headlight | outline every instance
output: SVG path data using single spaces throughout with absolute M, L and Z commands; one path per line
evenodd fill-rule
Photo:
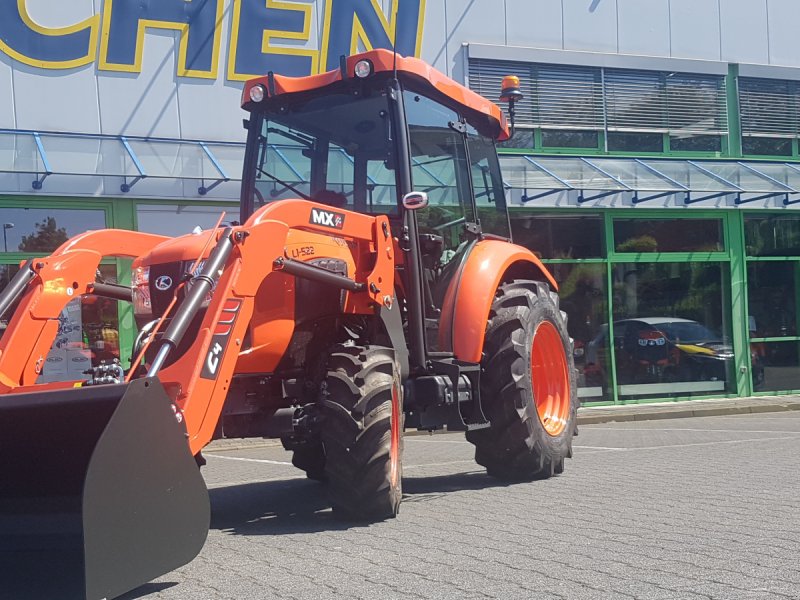
M 152 317 L 152 306 L 149 287 L 149 283 L 150 267 L 146 266 L 137 268 L 132 270 L 132 288 L 134 315 L 137 317 Z

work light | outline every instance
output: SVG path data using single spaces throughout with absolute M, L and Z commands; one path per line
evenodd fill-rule
M 359 78 L 367 78 L 372 74 L 373 70 L 373 66 L 370 60 L 361 60 L 356 63 L 354 70 L 355 76 Z
M 249 94 L 252 101 L 257 103 L 262 102 L 266 95 L 266 90 L 264 86 L 260 84 L 257 84 L 250 88 Z

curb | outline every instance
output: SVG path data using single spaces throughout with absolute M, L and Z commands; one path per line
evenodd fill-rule
M 647 405 L 587 408 L 580 409 L 578 416 L 578 424 L 596 424 L 612 422 L 624 422 L 666 419 L 770 413 L 800 410 L 800 401 L 795 400 L 772 402 L 755 401 L 743 403 L 741 399 L 734 400 L 722 400 L 718 403 L 693 406 L 686 406 L 692 402 L 690 400 L 680 405 Z

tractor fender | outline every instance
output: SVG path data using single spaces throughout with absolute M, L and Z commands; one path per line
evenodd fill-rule
M 556 282 L 541 261 L 530 250 L 515 244 L 498 240 L 482 240 L 475 245 L 464 263 L 458 282 L 452 306 L 453 314 L 452 338 L 454 355 L 460 360 L 476 363 L 480 362 L 489 313 L 498 287 L 502 282 L 512 278 L 546 280 L 554 290 L 558 289 Z

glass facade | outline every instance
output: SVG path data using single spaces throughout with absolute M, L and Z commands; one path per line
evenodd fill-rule
M 747 217 L 740 211 L 696 211 L 677 219 L 675 211 L 638 211 L 608 209 L 577 215 L 575 210 L 515 210 L 511 212 L 514 240 L 535 252 L 551 271 L 560 287 L 561 308 L 567 313 L 582 401 L 586 404 L 748 395 L 770 390 L 768 363 L 782 374 L 772 376 L 775 385 L 787 385 L 794 367 L 789 345 L 769 346 L 779 334 L 782 342 L 800 341 L 796 331 L 797 315 L 767 304 L 766 298 L 778 298 L 788 306 L 796 307 L 795 281 L 800 282 L 795 262 L 748 258 L 744 268 L 744 230 L 760 233 L 748 235 L 748 248 L 793 248 L 794 220 L 769 214 Z M 739 284 L 748 278 L 751 329 L 744 327 L 748 320 Z M 762 319 L 770 334 L 752 330 L 753 319 Z

